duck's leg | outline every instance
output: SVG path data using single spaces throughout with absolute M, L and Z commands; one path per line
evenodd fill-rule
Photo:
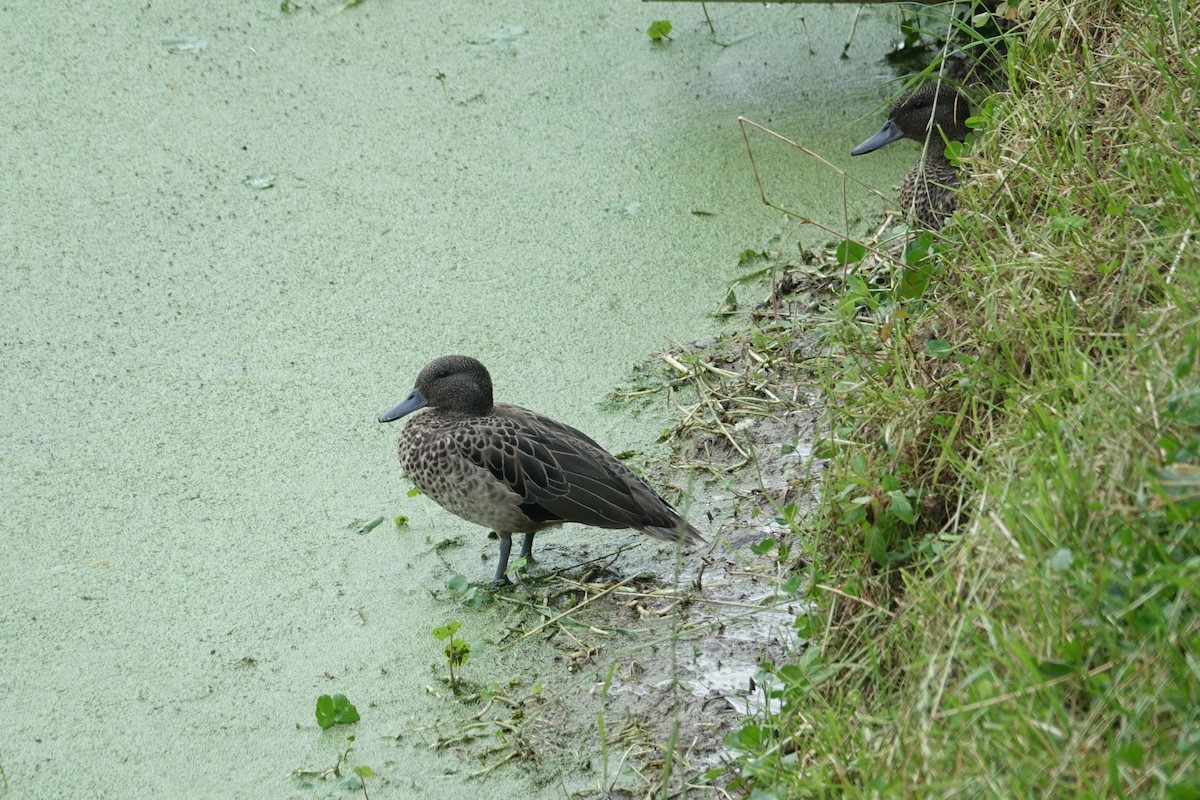
M 525 534 L 524 540 L 518 557 L 526 558 L 530 562 L 534 561 L 532 554 L 532 547 L 535 534 L 534 532 L 529 532 Z
M 512 544 L 511 537 L 511 533 L 506 533 L 496 532 L 500 539 L 500 553 L 499 560 L 493 583 L 493 588 L 512 583 L 506 574 Z

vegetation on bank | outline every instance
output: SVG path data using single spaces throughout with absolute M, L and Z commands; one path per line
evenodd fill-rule
M 795 525 L 815 611 L 802 622 L 810 645 L 798 664 L 768 666 L 762 676 L 783 706 L 732 733 L 734 786 L 757 798 L 833 796 L 1200 797 L 1200 362 L 1200 18 L 1182 0 L 1076 0 L 1036 4 L 1007 34 L 1007 85 L 978 111 L 975 141 L 963 158 L 965 180 L 956 221 L 942 231 L 927 258 L 875 282 L 850 281 L 821 331 L 829 430 L 821 507 L 814 519 Z

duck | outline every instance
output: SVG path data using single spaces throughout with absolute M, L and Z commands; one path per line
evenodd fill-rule
M 639 476 L 582 431 L 520 406 L 494 403 L 491 375 L 481 362 L 469 356 L 449 355 L 432 360 L 418 374 L 414 388 L 401 403 L 377 416 L 380 423 L 390 423 L 410 416 L 398 438 L 399 461 L 408 479 L 446 511 L 496 532 L 500 541 L 499 559 L 493 581 L 494 588 L 511 582 L 507 575 L 513 533 L 525 534 L 519 556 L 531 559 L 534 537 L 537 532 L 569 522 L 607 529 L 632 529 L 662 541 L 705 545 L 705 538 Z
M 955 209 L 959 170 L 944 155 L 944 141 L 963 141 L 968 131 L 966 121 L 970 114 L 969 101 L 955 89 L 937 82 L 930 82 L 904 93 L 894 102 L 887 120 L 877 133 L 851 150 L 853 156 L 869 153 L 901 138 L 907 138 L 924 144 L 924 157 L 918 159 L 901 184 L 899 195 L 900 206 L 921 226 L 930 230 L 940 230 Z

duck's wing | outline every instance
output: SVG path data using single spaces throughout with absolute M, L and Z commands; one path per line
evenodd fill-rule
M 681 519 L 674 509 L 638 476 L 584 433 L 531 411 L 513 406 L 497 406 L 485 425 L 477 426 L 487 433 L 461 438 L 464 455 L 490 472 L 521 498 L 520 509 L 533 520 L 574 522 L 605 528 L 632 528 L 666 540 L 704 541 L 696 530 Z

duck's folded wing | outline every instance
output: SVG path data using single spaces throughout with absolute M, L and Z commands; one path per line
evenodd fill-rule
M 521 508 L 531 519 L 567 521 L 608 528 L 677 527 L 679 519 L 665 502 L 625 466 L 584 434 L 552 420 L 521 409 L 529 418 L 493 417 L 485 436 L 476 435 L 462 441 L 464 455 L 487 470 L 522 498 Z
M 543 501 L 543 505 L 557 512 L 570 512 L 572 520 L 599 527 L 631 528 L 664 541 L 688 541 L 699 544 L 706 542 L 699 531 L 682 519 L 675 509 L 648 484 L 620 461 L 580 433 L 578 438 L 554 439 L 544 444 L 568 482 L 570 489 L 565 495 Z

